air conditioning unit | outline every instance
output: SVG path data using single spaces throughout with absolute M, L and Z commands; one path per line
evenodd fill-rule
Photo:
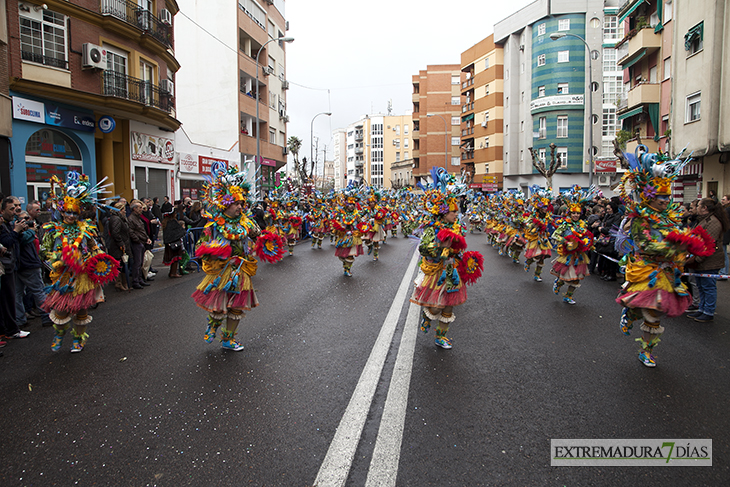
M 288 148 L 288 146 L 287 148 L 286 146 L 282 148 L 283 157 L 284 156 L 288 155 L 289 152 Z
M 487 121 L 483 121 L 481 124 L 482 127 L 487 128 L 488 123 Z
M 160 12 L 160 19 L 164 24 L 168 25 L 172 25 L 172 15 L 170 11 L 166 9 L 161 9 Z
M 284 123 L 289 123 L 290 119 L 291 118 L 287 115 L 285 115 L 282 119 Z
M 274 68 L 272 67 L 267 66 L 263 68 L 263 74 L 266 76 L 270 75 L 274 73 Z
M 160 80 L 160 90 L 165 93 L 167 93 L 172 96 L 174 96 L 174 86 L 173 82 L 168 79 L 164 79 Z
M 288 90 L 289 88 L 289 82 L 285 80 L 283 81 L 282 82 L 282 89 L 284 90 Z
M 89 43 L 84 43 L 82 46 L 82 68 L 87 69 L 106 69 L 107 65 L 107 51 L 102 47 Z
M 598 185 L 601 186 L 609 186 L 611 182 L 611 177 L 608 175 L 598 175 Z

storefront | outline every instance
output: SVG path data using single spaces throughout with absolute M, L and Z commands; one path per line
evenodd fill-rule
M 131 160 L 134 194 L 135 198 L 157 197 L 162 201 L 166 195 L 173 201 L 177 198 L 174 192 L 175 160 L 175 142 L 171 133 L 161 131 L 153 126 L 137 122 L 130 122 Z
M 219 162 L 225 165 L 225 167 L 234 167 L 238 168 L 238 164 L 234 161 L 217 157 L 197 155 L 189 153 L 179 153 L 179 173 L 180 195 L 180 199 L 190 198 L 194 201 L 198 200 L 202 198 L 203 185 L 210 176 L 211 172 L 211 167 L 214 163 Z
M 94 147 L 95 120 L 93 112 L 41 99 L 21 97 L 11 93 L 13 102 L 13 136 L 11 140 L 11 153 L 10 178 L 11 194 L 20 198 L 23 203 L 35 200 L 45 200 L 50 192 L 50 178 L 55 175 L 63 181 L 69 171 L 76 171 L 88 175 L 92 183 L 96 183 L 96 167 Z

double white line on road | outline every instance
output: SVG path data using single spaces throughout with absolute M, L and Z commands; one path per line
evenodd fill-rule
M 419 256 L 415 251 L 404 276 L 353 394 L 314 482 L 316 487 L 336 487 L 343 486 L 347 479 L 362 432 L 384 365 L 385 361 L 414 272 Z M 412 364 L 413 351 L 415 344 L 416 326 L 408 326 L 417 320 L 418 307 L 412 305 L 408 314 L 389 390 L 366 485 L 380 486 L 395 485 Z

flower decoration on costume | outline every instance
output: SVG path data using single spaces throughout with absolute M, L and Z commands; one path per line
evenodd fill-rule
M 107 178 L 103 178 L 98 184 L 94 185 L 91 184 L 88 176 L 74 171 L 67 172 L 65 183 L 62 183 L 57 176 L 52 176 L 50 180 L 51 186 L 50 197 L 55 208 L 61 212 L 80 213 L 83 206 L 87 206 L 94 205 L 107 207 L 99 202 L 96 195 L 108 193 L 105 189 L 113 183 L 104 184 Z

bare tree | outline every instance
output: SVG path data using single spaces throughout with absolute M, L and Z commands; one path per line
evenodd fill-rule
M 556 145 L 552 142 L 549 146 L 551 151 L 550 154 L 550 164 L 546 167 L 545 161 L 540 159 L 537 151 L 535 151 L 532 147 L 528 148 L 532 158 L 532 164 L 545 179 L 547 188 L 552 188 L 552 177 L 560 166 L 561 163 L 559 153 L 556 157 Z

